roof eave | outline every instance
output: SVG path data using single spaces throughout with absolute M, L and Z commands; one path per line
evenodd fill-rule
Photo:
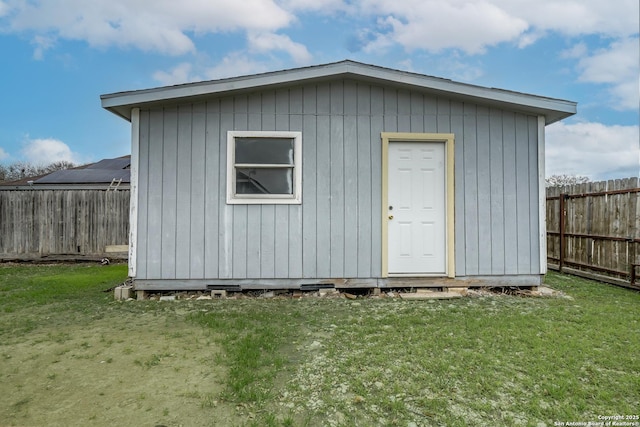
M 353 77 L 374 81 L 380 81 L 472 101 L 491 104 L 504 108 L 509 108 L 545 116 L 547 125 L 577 113 L 575 102 L 455 82 L 450 80 L 348 61 L 342 62 L 227 79 L 108 94 L 101 96 L 102 107 L 130 121 L 132 108 L 150 106 L 160 103 L 171 102 L 254 89 L 269 86 L 280 86 L 338 77 Z

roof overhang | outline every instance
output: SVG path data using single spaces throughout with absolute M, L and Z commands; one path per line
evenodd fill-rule
M 375 66 L 347 60 L 328 64 L 253 75 L 148 89 L 101 95 L 102 107 L 130 121 L 132 108 L 148 108 L 169 103 L 194 102 L 215 95 L 219 96 L 238 92 L 258 90 L 262 88 L 287 86 L 340 78 L 352 78 L 357 80 L 381 83 L 417 90 L 466 102 L 470 102 L 545 117 L 545 123 L 550 124 L 575 114 L 577 105 L 575 102 L 504 90 L 473 85 L 440 78 Z

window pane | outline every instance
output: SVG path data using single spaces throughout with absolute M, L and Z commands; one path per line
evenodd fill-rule
M 235 139 L 235 163 L 256 164 L 280 164 L 293 165 L 294 159 L 294 140 L 291 138 L 260 138 L 262 137 L 250 138 L 239 137 Z
M 236 194 L 293 194 L 293 172 L 292 168 L 236 168 Z

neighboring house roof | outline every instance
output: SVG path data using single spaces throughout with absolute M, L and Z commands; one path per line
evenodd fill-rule
M 64 170 L 55 171 L 49 174 L 34 177 L 30 177 L 15 181 L 0 183 L 0 189 L 20 189 L 27 188 L 38 189 L 69 188 L 73 187 L 84 188 L 94 188 L 105 189 L 114 181 L 120 181 L 120 185 L 128 186 L 130 182 L 130 155 L 112 159 L 104 159 L 98 162 Z
M 232 92 L 256 90 L 261 87 L 274 87 L 315 82 L 337 78 L 352 78 L 418 90 L 463 101 L 477 103 L 544 116 L 547 124 L 561 120 L 576 113 L 576 106 L 575 102 L 456 82 L 451 80 L 402 71 L 346 60 L 340 62 L 253 75 L 149 89 L 101 95 L 102 107 L 126 119 L 131 121 L 131 109 L 136 107 L 145 108 L 167 103 L 201 99 L 213 94 L 221 95 Z

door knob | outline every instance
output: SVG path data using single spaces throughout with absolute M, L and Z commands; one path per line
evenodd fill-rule
M 390 220 L 391 220 L 395 217 L 393 215 L 389 215 L 388 218 Z

